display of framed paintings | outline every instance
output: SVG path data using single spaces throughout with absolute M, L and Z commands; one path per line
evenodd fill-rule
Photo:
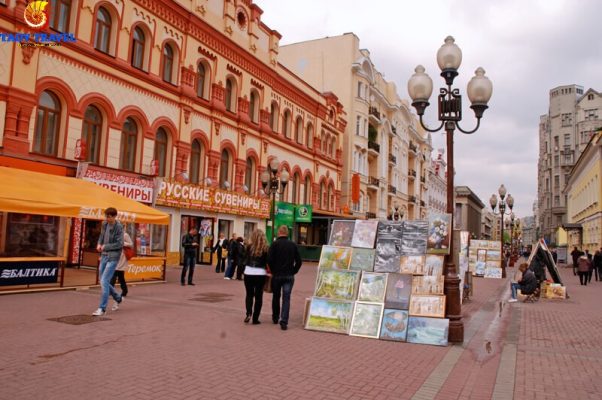
M 437 276 L 414 276 L 412 283 L 412 295 L 440 295 L 444 293 L 444 277 L 441 275 Z
M 377 229 L 379 222 L 378 220 L 356 220 L 353 234 L 352 245 L 353 247 L 366 248 L 370 249 L 374 248 L 374 244 L 376 239 Z
M 325 298 L 344 300 L 355 300 L 360 276 L 360 271 L 344 270 L 340 270 L 320 267 L 317 275 L 314 296 Z
M 412 291 L 412 275 L 408 274 L 390 273 L 389 272 L 387 280 L 387 286 L 385 296 L 385 308 L 403 309 L 407 310 L 409 307 L 410 296 Z
M 493 268 L 501 268 L 502 257 L 500 249 L 501 245 L 501 241 L 471 240 L 470 242 L 468 264 L 469 262 L 469 269 L 473 275 L 484 276 L 486 273 L 486 269 Z M 492 270 L 489 274 L 496 274 L 497 272 Z
M 373 303 L 366 303 L 357 301 L 355 305 L 351 327 L 349 334 L 353 336 L 358 336 L 374 338 L 379 338 L 380 326 L 382 318 L 383 308 L 383 304 Z
M 326 246 L 322 246 L 322 249 L 319 262 L 319 268 L 348 269 L 351 259 L 352 253 L 352 249 L 348 247 Z
M 318 298 L 312 298 L 305 328 L 312 330 L 348 334 L 351 324 L 354 306 L 354 301 L 346 301 Z
M 400 266 L 400 262 L 401 240 L 397 239 L 379 238 L 376 245 L 376 255 L 374 269 L 375 272 L 399 272 Z
M 433 317 L 442 318 L 445 316 L 445 303 L 446 297 L 437 295 L 412 295 L 410 299 L 410 306 L 409 311 L 410 315 L 415 316 Z
M 383 314 L 382 323 L 381 321 L 380 339 L 396 341 L 406 341 L 408 322 L 409 315 L 407 310 L 389 309 L 385 308 Z
M 448 342 L 449 319 L 417 317 L 410 316 L 408 324 L 407 342 L 414 343 L 446 346 Z
M 427 250 L 427 254 L 450 254 L 450 233 L 452 228 L 451 223 L 452 214 L 430 214 L 428 220 L 429 225 L 428 229 Z
M 354 248 L 352 252 L 352 256 L 350 264 L 348 268 L 352 270 L 373 271 L 374 269 L 375 253 L 375 249 Z
M 427 239 L 428 231 L 428 221 L 418 220 L 414 221 L 403 221 L 403 227 L 402 244 L 401 255 L 422 255 L 426 254 Z
M 358 301 L 373 302 L 377 302 L 382 303 L 384 300 L 387 283 L 387 274 L 363 271 L 360 283 L 358 295 Z
M 489 261 L 501 261 L 501 252 L 499 249 L 495 250 L 488 249 L 486 255 L 486 260 Z
M 480 276 L 484 276 L 486 268 L 486 262 L 484 261 L 477 261 L 475 265 L 475 267 L 474 274 Z
M 418 275 L 422 275 L 424 273 L 425 263 L 425 255 L 419 255 L 417 256 L 400 256 L 400 271 L 403 273 Z
M 383 238 L 402 239 L 403 231 L 403 222 L 387 221 L 380 221 L 378 225 L 377 232 L 377 238 Z
M 353 236 L 355 225 L 355 220 L 335 220 L 332 222 L 330 236 L 328 244 L 334 246 L 350 247 Z
M 443 274 L 443 269 L 444 257 L 436 255 L 427 255 L 425 259 L 425 267 L 423 273 L 424 275 L 435 276 L 439 276 Z
M 501 279 L 502 277 L 502 270 L 503 269 L 499 268 L 486 267 L 485 270 L 484 277 L 487 278 L 494 278 Z

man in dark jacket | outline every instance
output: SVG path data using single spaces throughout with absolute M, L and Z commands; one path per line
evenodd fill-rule
M 577 275 L 577 262 L 582 253 L 580 250 L 578 250 L 576 246 L 575 246 L 573 250 L 570 254 L 572 257 L 573 265 L 573 269 L 574 275 Z
M 291 292 L 294 284 L 294 275 L 297 274 L 302 264 L 302 261 L 296 244 L 288 239 L 289 230 L 287 226 L 283 225 L 278 230 L 278 237 L 270 247 L 268 253 L 268 265 L 272 274 L 272 289 L 273 293 L 272 306 L 272 319 L 274 324 L 280 322 L 281 330 L 286 330 L 288 325 Z M 282 308 L 281 310 L 280 298 L 282 294 Z
M 196 264 L 197 253 L 196 252 L 199 246 L 196 236 L 197 232 L 196 228 L 192 227 L 189 231 L 182 239 L 182 245 L 184 249 L 184 263 L 181 275 L 181 285 L 184 286 L 185 284 L 187 269 L 188 271 L 188 285 L 194 285 L 193 281 L 193 277 L 194 271 Z
M 593 266 L 595 270 L 597 270 L 600 281 L 602 281 L 602 248 L 598 250 L 594 253 L 593 260 Z

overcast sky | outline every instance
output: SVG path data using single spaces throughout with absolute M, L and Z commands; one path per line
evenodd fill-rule
M 602 13 L 602 0 L 426 0 L 418 1 L 396 0 L 305 0 L 301 2 L 288 0 L 254 0 L 264 11 L 262 21 L 283 35 L 280 45 L 352 32 L 360 38 L 360 47 L 370 50 L 373 63 L 386 79 L 396 83 L 400 97 L 408 99 L 407 82 L 417 64 L 424 65 L 434 84 L 433 95 L 425 115 L 431 127 L 436 127 L 436 89 L 444 85 L 436 61 L 436 53 L 447 35 L 454 36 L 464 58 L 454 85 L 465 95 L 467 84 L 477 67 L 482 66 L 493 83 L 493 95 L 478 131 L 473 135 L 456 134 L 455 145 L 456 185 L 468 185 L 487 206 L 488 200 L 502 182 L 515 199 L 515 214 L 520 217 L 532 215 L 532 205 L 537 197 L 538 124 L 540 115 L 548 113 L 549 90 L 559 85 L 576 84 L 602 91 L 602 46 L 600 20 Z M 464 97 L 463 129 L 473 129 L 475 121 L 467 96 Z M 445 147 L 444 135 L 436 132 L 433 137 L 434 149 Z

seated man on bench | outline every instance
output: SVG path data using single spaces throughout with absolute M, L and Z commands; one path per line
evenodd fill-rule
M 511 294 L 512 298 L 507 302 L 517 302 L 517 289 L 521 289 L 521 294 L 527 295 L 526 301 L 534 301 L 534 300 L 539 292 L 538 282 L 536 277 L 534 273 L 531 269 L 528 269 L 528 264 L 524 263 L 519 266 L 519 270 L 522 274 L 522 278 L 516 283 L 511 283 Z

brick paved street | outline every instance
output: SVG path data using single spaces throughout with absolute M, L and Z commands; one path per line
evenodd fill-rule
M 117 397 L 124 399 L 416 399 L 565 399 L 598 399 L 602 390 L 598 371 L 602 370 L 602 312 L 595 305 L 602 289 L 602 282 L 592 282 L 591 286 L 580 287 L 570 270 L 562 270 L 571 298 L 565 302 L 544 300 L 534 304 L 499 303 L 509 297 L 505 280 L 475 279 L 475 297 L 464 307 L 466 340 L 463 346 L 438 347 L 389 342 L 302 330 L 303 301 L 312 293 L 316 267 L 310 264 L 303 267 L 295 285 L 290 328 L 285 333 L 271 323 L 269 309 L 270 294 L 264 297 L 263 325 L 243 325 L 243 282 L 227 281 L 207 267 L 198 268 L 196 286 L 181 287 L 178 282 L 179 269 L 170 269 L 167 284 L 140 285 L 133 288 L 121 310 L 106 314 L 110 320 L 81 325 L 70 325 L 47 320 L 56 317 L 91 313 L 97 306 L 99 289 L 0 296 L 0 330 L 3 344 L 0 377 L 3 382 L 0 399 L 103 399 Z

